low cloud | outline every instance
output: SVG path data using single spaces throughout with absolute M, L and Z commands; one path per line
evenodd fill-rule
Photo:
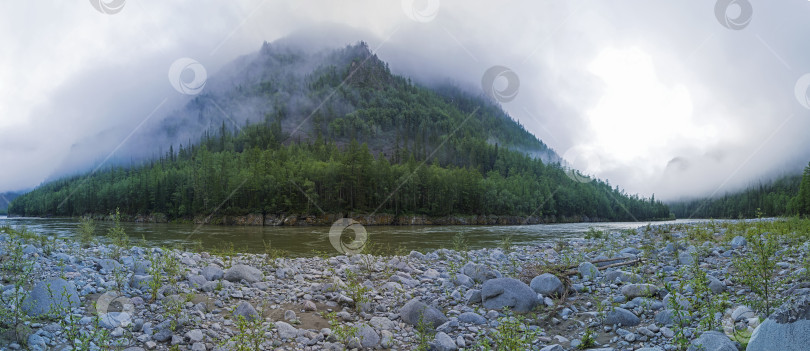
M 293 35 L 286 41 L 312 49 L 339 47 L 364 39 L 395 72 L 428 85 L 451 82 L 479 92 L 483 73 L 492 66 L 506 66 L 520 77 L 520 89 L 514 100 L 501 104 L 506 111 L 561 155 L 571 150 L 589 150 L 590 156 L 572 164 L 630 192 L 665 200 L 725 193 L 770 177 L 800 170 L 810 159 L 810 140 L 804 135 L 810 127 L 810 112 L 797 101 L 793 90 L 797 79 L 810 71 L 802 35 L 810 29 L 810 3 L 752 1 L 752 20 L 739 30 L 726 28 L 716 17 L 713 1 L 694 0 L 663 4 L 639 0 L 608 4 L 588 1 L 495 3 L 483 2 L 441 1 L 437 10 L 416 2 L 417 12 L 409 12 L 398 2 L 361 1 L 348 4 L 321 1 L 271 2 L 245 0 L 231 1 L 127 2 L 121 12 L 107 16 L 86 3 L 59 4 L 9 3 L 0 5 L 0 38 L 8 50 L 0 59 L 0 162 L 10 170 L 0 173 L 0 191 L 30 188 L 47 179 L 92 169 L 105 162 L 124 162 L 135 152 L 141 157 L 159 153 L 142 140 L 126 139 L 136 127 L 147 129 L 192 98 L 174 91 L 167 76 L 171 63 L 185 56 L 202 63 L 213 77 L 230 61 L 259 49 L 262 43 Z

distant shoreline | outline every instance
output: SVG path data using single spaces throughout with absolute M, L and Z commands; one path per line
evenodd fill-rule
M 435 217 L 420 215 L 400 215 L 386 214 L 364 215 L 327 214 L 319 215 L 281 214 L 271 214 L 263 215 L 259 213 L 243 215 L 221 215 L 185 217 L 170 219 L 163 213 L 154 213 L 149 215 L 135 215 L 121 214 L 121 220 L 125 222 L 144 223 L 183 223 L 203 225 L 244 226 L 300 227 L 311 226 L 331 226 L 337 221 L 344 218 L 351 219 L 365 226 L 415 226 L 448 225 L 518 225 L 615 222 L 611 220 L 581 216 L 534 216 L 458 215 Z M 93 214 L 79 217 L 50 216 L 34 218 L 90 218 L 100 221 L 112 221 L 111 215 Z M 627 222 L 657 222 L 673 220 L 676 218 L 654 219 Z M 9 214 L 7 218 L 20 218 L 21 216 Z

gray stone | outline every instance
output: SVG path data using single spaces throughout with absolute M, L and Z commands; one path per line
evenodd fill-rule
M 465 286 L 469 288 L 474 286 L 475 283 L 473 279 L 466 275 L 462 273 L 458 273 L 460 274 L 456 274 L 456 276 L 454 280 L 453 281 L 455 285 L 460 286 Z
M 363 324 L 358 329 L 357 334 L 360 340 L 360 345 L 364 348 L 370 349 L 375 347 L 380 343 L 381 339 L 379 334 L 371 327 L 369 325 Z
M 739 249 L 744 247 L 748 244 L 747 243 L 746 239 L 742 236 L 736 236 L 731 240 L 730 244 L 732 249 Z
M 237 307 L 234 311 L 234 317 L 237 318 L 241 316 L 246 320 L 250 321 L 260 317 L 254 307 L 247 301 L 241 301 Z
M 199 329 L 193 329 L 185 334 L 185 337 L 188 338 L 191 343 L 194 343 L 199 342 L 203 340 L 204 336 L 203 332 Z
M 558 296 L 562 294 L 564 289 L 563 283 L 561 281 L 558 277 L 550 273 L 544 273 L 532 279 L 530 283 L 530 287 L 536 292 L 545 296 Z
M 464 296 L 467 302 L 467 304 L 477 303 L 481 303 L 482 302 L 481 291 L 477 289 L 471 289 L 466 291 L 464 295 Z
M 187 278 L 190 284 L 190 286 L 196 288 L 201 289 L 204 284 L 208 282 L 208 280 L 206 280 L 204 276 L 200 275 L 189 275 Z
M 461 314 L 458 317 L 459 322 L 472 324 L 481 325 L 486 324 L 486 319 L 482 316 L 474 312 L 465 312 Z
M 584 280 L 592 280 L 601 276 L 601 273 L 595 265 L 590 262 L 582 262 L 578 267 L 578 271 Z
M 564 351 L 564 349 L 561 345 L 557 344 L 554 344 L 550 345 L 544 347 L 539 351 Z
M 219 284 L 218 282 L 214 281 L 209 281 L 205 283 L 204 283 L 200 289 L 205 292 L 212 292 L 216 289 Z
M 749 342 L 747 350 L 757 351 L 768 350 L 778 350 L 783 351 L 806 350 L 808 345 L 810 345 L 810 296 L 804 295 L 793 301 L 786 302 L 781 306 L 769 317 L 760 325 L 755 329 Z
M 284 319 L 288 321 L 293 321 L 297 320 L 297 317 L 294 311 L 290 310 L 286 310 L 284 314 Z
M 262 272 L 255 268 L 247 265 L 237 264 L 228 269 L 224 274 L 224 279 L 233 282 L 238 282 L 244 280 L 250 283 L 254 283 L 260 281 L 262 278 Z
M 135 289 L 144 290 L 148 288 L 149 284 L 152 279 L 151 275 L 133 275 L 130 279 L 130 287 Z
M 484 307 L 488 309 L 498 309 L 509 308 L 513 311 L 519 313 L 526 313 L 530 311 L 535 307 L 537 300 L 537 296 L 533 289 L 521 281 L 511 278 L 499 278 L 487 280 L 483 285 L 482 290 L 482 299 Z
M 384 330 L 392 330 L 396 329 L 397 323 L 387 318 L 383 317 L 376 316 L 369 319 L 369 324 L 373 327 L 377 329 Z
M 66 309 L 80 306 L 80 301 L 77 289 L 73 283 L 60 278 L 49 278 L 49 279 L 37 282 L 34 286 L 30 294 L 25 299 L 22 304 L 22 309 L 28 316 L 37 317 L 53 313 L 59 313 Z
M 202 269 L 201 274 L 206 279 L 210 281 L 218 280 L 224 278 L 224 272 L 219 266 L 213 265 L 209 265 Z
M 401 308 L 399 314 L 402 321 L 414 326 L 418 326 L 421 318 L 423 323 L 432 328 L 435 328 L 444 323 L 449 319 L 439 310 L 422 302 L 417 299 L 412 299 Z
M 739 306 L 733 311 L 731 316 L 734 321 L 736 322 L 740 321 L 744 319 L 752 318 L 756 316 L 755 312 L 748 307 L 746 306 Z
M 661 335 L 667 338 L 673 338 L 675 334 L 673 330 L 667 327 L 661 327 L 660 329 Z
M 118 261 L 111 259 L 102 259 L 97 262 L 97 264 L 101 272 L 105 274 L 108 274 L 112 272 L 116 269 L 117 269 L 121 270 L 122 266 Z
M 695 351 L 699 350 L 704 351 L 737 351 L 736 344 L 732 341 L 723 333 L 715 331 L 706 331 L 697 339 L 693 340 L 687 351 Z M 780 348 L 775 349 L 784 350 Z M 750 345 L 748 349 L 750 351 Z
M 147 275 L 147 272 L 151 264 L 149 261 L 141 260 L 135 260 L 132 267 L 133 273 L 133 274 L 138 275 Z
M 395 338 L 394 334 L 390 331 L 386 330 L 382 330 L 380 334 L 381 334 L 381 346 L 384 348 L 389 349 L 394 347 L 395 345 Z
M 166 327 L 158 329 L 152 336 L 152 339 L 158 342 L 165 342 L 172 338 L 172 331 L 168 326 Z
M 694 262 L 694 258 L 692 254 L 688 253 L 680 253 L 678 256 L 678 261 L 679 265 L 692 265 Z
M 127 326 L 131 320 L 131 315 L 127 312 L 110 312 L 102 314 L 99 320 L 99 325 L 107 329 L 113 329 L 124 326 Z
M 708 286 L 711 291 L 716 294 L 720 294 L 726 290 L 726 285 L 716 277 L 709 275 L 708 276 L 709 282 Z
M 610 282 L 615 282 L 617 281 L 623 283 L 640 283 L 643 279 L 637 274 L 620 270 L 615 270 L 613 271 L 609 271 L 604 274 L 606 280 Z
M 38 248 L 32 245 L 28 244 L 27 244 L 25 245 L 24 246 L 22 252 L 25 255 L 29 255 L 40 252 L 39 251 Z
M 630 284 L 624 285 L 621 289 L 621 293 L 629 299 L 633 299 L 639 297 L 647 297 L 654 296 L 658 290 L 657 286 L 650 284 Z
M 617 307 L 607 313 L 605 320 L 605 325 L 613 325 L 620 324 L 623 326 L 635 326 L 640 323 L 640 319 L 636 315 L 629 311 L 625 309 Z
M 425 258 L 425 255 L 417 251 L 412 251 L 409 253 L 409 257 L 413 259 L 421 260 Z
M 457 350 L 457 346 L 455 342 L 450 336 L 443 332 L 438 332 L 435 336 L 433 343 L 434 349 L 437 351 L 452 351 Z
M 676 293 L 673 296 L 671 293 L 664 296 L 664 302 L 665 306 L 669 309 L 679 309 L 683 311 L 687 311 L 691 310 L 692 306 L 690 301 L 685 297 L 681 295 Z
M 657 312 L 654 319 L 658 324 L 665 325 L 674 325 L 678 320 L 676 317 L 675 311 L 671 309 L 668 309 Z M 689 321 L 690 319 L 687 312 L 682 312 L 680 320 L 685 321 Z
M 27 339 L 29 350 L 34 351 L 47 351 L 47 344 L 44 338 L 37 334 L 30 334 Z
M 298 333 L 297 329 L 291 325 L 285 322 L 279 321 L 274 323 L 277 330 L 278 330 L 279 336 L 283 339 L 291 339 L 289 340 L 295 339 Z
M 468 276 L 477 282 L 482 283 L 490 279 L 501 278 L 501 273 L 495 270 L 491 269 L 487 266 L 482 264 L 475 264 L 470 262 L 462 266 L 461 273 Z

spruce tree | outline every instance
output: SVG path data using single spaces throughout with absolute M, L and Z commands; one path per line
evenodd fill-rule
M 808 164 L 804 171 L 798 194 L 795 200 L 796 208 L 799 214 L 806 215 L 810 215 L 810 164 Z

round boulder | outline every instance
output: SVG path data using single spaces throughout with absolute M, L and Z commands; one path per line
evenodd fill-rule
M 536 292 L 545 296 L 557 296 L 561 295 L 564 291 L 564 286 L 560 279 L 556 276 L 550 273 L 544 273 L 544 274 L 537 276 L 531 280 L 530 287 Z

